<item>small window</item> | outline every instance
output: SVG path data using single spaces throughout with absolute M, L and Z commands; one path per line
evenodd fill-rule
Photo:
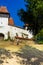
M 23 39 L 24 37 L 23 32 L 22 34 Z
M 18 37 L 18 33 L 16 33 L 17 38 Z
M 28 38 L 28 35 L 23 33 L 22 34 L 23 39 L 24 38 Z

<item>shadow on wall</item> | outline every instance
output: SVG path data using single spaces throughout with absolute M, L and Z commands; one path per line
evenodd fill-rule
M 20 58 L 22 58 L 22 60 L 19 59 L 21 65 L 43 65 L 43 51 L 39 51 L 38 49 L 33 48 L 29 46 L 25 46 L 24 48 L 20 48 L 22 49 L 18 51 L 20 52 L 15 52 L 16 56 Z

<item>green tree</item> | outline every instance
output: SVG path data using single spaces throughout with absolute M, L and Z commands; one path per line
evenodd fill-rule
M 27 5 L 25 5 L 27 9 L 26 10 L 25 12 L 22 8 L 18 13 L 18 14 L 20 17 L 20 18 L 25 24 L 28 23 L 29 25 L 28 29 L 32 30 L 30 29 L 32 29 L 34 34 L 37 34 L 43 27 L 43 0 L 25 0 L 26 4 Z

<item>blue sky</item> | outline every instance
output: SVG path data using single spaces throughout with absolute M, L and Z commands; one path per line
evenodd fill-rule
M 14 22 L 15 25 L 21 27 L 25 24 L 22 22 L 21 21 L 18 15 L 17 16 L 18 9 L 19 11 L 22 7 L 25 11 L 26 9 L 25 5 L 24 0 L 0 0 L 0 6 L 6 6 L 9 12 L 10 12 L 10 16 L 13 18 Z

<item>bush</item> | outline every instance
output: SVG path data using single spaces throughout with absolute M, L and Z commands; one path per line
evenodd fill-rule
M 43 29 L 41 30 L 40 31 L 35 37 L 35 39 L 39 44 L 43 44 Z

